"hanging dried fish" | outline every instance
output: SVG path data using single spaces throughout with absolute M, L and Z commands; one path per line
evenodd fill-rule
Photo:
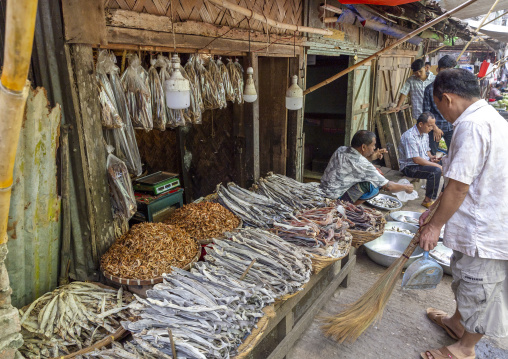
M 149 131 L 153 129 L 150 88 L 149 87 L 146 80 L 148 77 L 145 70 L 141 66 L 140 60 L 136 54 L 131 54 L 129 58 L 129 65 L 122 76 L 122 81 L 125 87 L 126 94 L 129 113 L 131 114 L 132 123 L 134 128 Z
M 101 260 L 101 267 L 110 274 L 123 278 L 132 279 L 149 279 L 159 277 L 164 273 L 169 273 L 172 266 L 183 268 L 195 258 L 199 250 L 197 242 L 182 230 L 162 223 L 141 223 L 135 225 L 125 234 L 116 241 L 104 255 Z
M 167 117 L 166 112 L 166 105 L 165 96 L 161 80 L 155 66 L 157 62 L 155 59 L 151 61 L 151 66 L 148 71 L 150 92 L 151 92 L 151 103 L 152 113 L 153 127 L 163 132 L 166 128 Z
M 199 77 L 195 70 L 196 66 L 196 57 L 192 53 L 184 67 L 185 72 L 188 76 L 189 81 L 192 83 L 193 87 L 194 95 L 196 103 L 199 107 L 201 114 L 205 110 L 204 107 L 201 91 L 201 85 Z
M 202 98 L 205 110 L 209 110 L 222 108 L 222 102 L 220 96 L 219 91 L 215 83 L 208 70 L 204 67 L 202 57 L 196 57 L 195 65 L 195 69 L 199 79 L 200 79 L 200 85 Z
M 188 123 L 197 124 L 202 124 L 202 112 L 198 98 L 196 94 L 196 89 L 193 82 L 191 77 L 187 73 L 184 67 L 180 67 L 180 71 L 183 77 L 189 80 L 190 86 L 190 107 L 184 110 L 184 114 L 185 118 Z
M 216 95 L 219 101 L 220 108 L 227 108 L 225 85 L 220 68 L 211 56 L 208 63 L 208 70 L 217 90 L 217 94 Z
M 235 92 L 230 76 L 229 72 L 225 64 L 222 62 L 221 57 L 219 57 L 216 63 L 219 68 L 221 76 L 222 81 L 221 81 L 224 87 L 226 99 L 228 101 L 234 102 L 236 97 L 235 96 Z
M 135 213 L 137 209 L 137 205 L 134 194 L 131 180 L 126 166 L 123 161 L 122 161 L 112 154 L 113 148 L 109 145 L 107 149 L 109 154 L 107 160 L 107 165 L 108 179 L 113 210 L 114 214 L 122 217 L 126 220 L 130 219 Z
M 230 77 L 230 79 L 234 89 L 236 103 L 243 104 L 244 81 L 243 68 L 239 63 L 237 58 L 234 62 L 228 58 L 228 62 L 227 66 Z

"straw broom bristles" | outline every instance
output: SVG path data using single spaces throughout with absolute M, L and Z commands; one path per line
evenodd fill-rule
M 367 292 L 362 297 L 343 312 L 335 316 L 326 317 L 322 319 L 323 324 L 322 329 L 327 337 L 332 337 L 341 343 L 346 340 L 353 342 L 374 322 L 381 319 L 384 309 L 393 291 L 405 264 L 420 242 L 420 235 L 423 225 L 419 229 L 404 252 L 383 274 Z M 440 199 L 439 197 L 435 206 L 432 209 L 425 221 L 424 225 L 428 223 L 433 216 L 438 207 Z

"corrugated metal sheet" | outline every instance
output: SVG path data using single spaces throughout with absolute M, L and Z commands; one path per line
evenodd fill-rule
M 61 117 L 61 109 L 59 105 L 50 110 L 45 88 L 30 89 L 26 107 L 26 112 L 18 146 L 14 171 L 14 181 L 11 200 L 8 227 L 9 242 L 6 263 L 13 292 L 12 301 L 14 306 L 22 307 L 46 292 L 52 290 L 57 286 L 60 243 L 60 199 L 57 192 L 57 172 L 56 155 L 59 142 L 59 133 Z

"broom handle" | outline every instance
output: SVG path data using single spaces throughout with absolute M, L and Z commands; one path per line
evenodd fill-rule
M 402 255 L 407 260 L 412 255 L 416 248 L 419 244 L 420 240 L 420 234 L 424 226 L 429 223 L 432 218 L 437 210 L 437 207 L 438 209 L 441 198 L 441 194 L 436 201 L 435 205 L 434 206 L 425 220 L 423 225 L 419 228 L 417 232 L 414 236 L 410 243 Z

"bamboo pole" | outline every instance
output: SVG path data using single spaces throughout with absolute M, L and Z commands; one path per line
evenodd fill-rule
M 439 47 L 417 58 L 418 59 L 419 59 L 424 57 L 441 49 L 450 45 L 443 45 Z
M 473 36 L 471 40 L 467 43 L 466 44 L 462 51 L 459 55 L 456 60 L 458 62 L 461 57 L 473 41 L 477 35 L 479 31 L 483 26 L 486 20 L 490 15 L 493 10 L 497 5 L 499 1 L 500 0 L 495 0 L 494 4 L 492 6 L 489 11 L 482 20 L 479 26 L 476 30 L 475 32 L 475 36 Z
M 212 3 L 233 11 L 237 12 L 251 19 L 251 18 L 262 22 L 272 27 L 294 31 L 302 32 L 311 33 L 330 36 L 334 33 L 330 30 L 313 28 L 309 27 L 289 24 L 276 21 L 254 11 L 243 7 L 225 0 L 207 0 Z
M 506 57 L 501 59 L 492 66 L 496 68 L 494 68 L 488 73 L 483 77 L 482 78 L 486 77 L 492 73 L 497 70 L 501 67 L 507 62 L 508 62 L 508 56 Z M 495 65 L 499 63 L 500 64 L 496 66 Z M 499 62 L 501 61 L 504 61 L 500 63 Z
M 365 65 L 379 56 L 383 53 L 388 51 L 417 35 L 426 29 L 433 26 L 443 20 L 449 17 L 456 12 L 468 6 L 477 1 L 478 0 L 469 0 L 431 21 L 425 25 L 415 30 L 397 41 L 391 45 L 381 50 L 356 64 L 344 70 L 324 81 L 304 91 L 304 95 L 312 92 L 324 86 L 345 75 L 359 67 Z
M 507 11 L 502 14 L 489 21 L 482 26 L 485 26 L 489 24 L 503 16 L 508 14 L 508 11 Z

